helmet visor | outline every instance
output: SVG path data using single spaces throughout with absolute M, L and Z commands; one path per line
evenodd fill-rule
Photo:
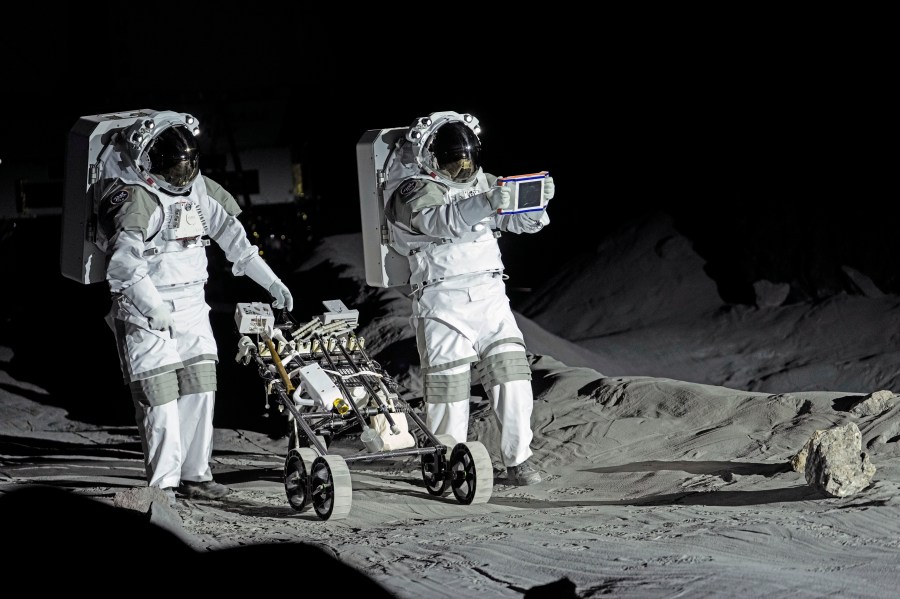
M 443 175 L 456 182 L 463 182 L 471 180 L 474 176 L 476 171 L 473 160 L 468 157 L 457 160 L 451 161 L 442 166 L 438 169 Z
M 199 151 L 193 134 L 185 127 L 176 125 L 162 131 L 153 141 L 146 152 L 149 162 L 148 171 L 161 182 L 171 189 L 176 191 L 188 187 L 192 183 L 199 173 Z
M 474 179 L 481 164 L 481 143 L 476 134 L 467 126 L 460 122 L 451 122 L 442 126 L 436 131 L 430 148 L 433 161 L 433 167 L 436 172 L 455 182 L 468 182 Z
M 157 178 L 166 182 L 175 187 L 188 187 L 194 180 L 199 172 L 199 160 L 196 155 L 191 158 L 180 160 L 153 173 Z

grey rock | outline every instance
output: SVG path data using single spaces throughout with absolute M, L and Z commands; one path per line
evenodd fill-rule
M 169 504 L 169 499 L 162 489 L 155 487 L 135 487 L 116 493 L 113 499 L 113 505 L 116 507 L 134 510 L 148 515 L 151 522 L 175 532 L 181 530 L 183 522 L 176 509 Z
M 151 523 L 167 530 L 184 542 L 189 545 L 193 545 L 196 541 L 183 527 L 183 522 L 177 511 L 169 505 L 167 500 L 154 500 L 151 504 L 149 511 L 149 519 Z
M 851 422 L 846 425 L 821 431 L 816 431 L 808 443 L 804 472 L 807 483 L 833 497 L 844 497 L 855 494 L 867 487 L 874 476 L 876 469 L 870 462 L 867 454 L 861 451 L 861 434 L 857 425 Z
M 870 277 L 859 271 L 843 264 L 841 268 L 849 280 L 852 286 L 861 294 L 870 298 L 879 298 L 885 295 L 877 286 Z
M 138 511 L 144 513 L 148 512 L 152 503 L 155 501 L 164 504 L 168 506 L 168 499 L 163 490 L 156 487 L 148 487 L 134 487 L 119 492 L 114 496 L 113 501 L 114 506 Z
M 872 416 L 880 414 L 892 408 L 895 404 L 897 400 L 897 396 L 892 391 L 886 390 L 879 390 L 868 395 L 851 408 L 850 413 L 856 416 Z
M 818 440 L 826 430 L 816 430 L 800 451 L 796 455 L 791 458 L 790 463 L 793 470 L 797 472 L 805 472 L 807 458 L 811 445 L 818 442 Z
M 786 283 L 774 283 L 767 280 L 759 280 L 753 283 L 756 305 L 761 308 L 776 307 L 781 306 L 786 300 L 790 292 L 790 285 Z

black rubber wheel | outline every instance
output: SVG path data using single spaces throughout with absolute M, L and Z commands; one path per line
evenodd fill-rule
M 443 434 L 441 435 L 435 435 L 439 442 L 447 447 L 446 451 L 442 453 L 423 454 L 421 457 L 421 470 L 423 479 L 428 493 L 434 496 L 447 496 L 450 492 L 449 467 L 448 458 L 453 448 L 456 443 L 454 438 L 450 435 Z
M 349 470 L 344 459 L 338 455 L 332 454 L 318 457 L 313 461 L 310 473 L 310 493 L 312 505 L 319 518 L 324 520 L 345 518 L 349 513 L 352 501 L 352 484 Z
M 453 492 L 458 501 L 464 505 L 488 502 L 491 495 L 493 486 L 493 471 L 492 464 L 489 454 L 483 444 L 477 441 L 470 441 L 465 443 L 460 443 L 455 446 L 451 454 L 450 463 L 451 476 L 450 481 Z
M 309 469 L 317 455 L 312 449 L 308 448 L 290 449 L 284 465 L 284 486 L 289 505 L 298 512 L 306 511 L 311 505 L 309 487 Z

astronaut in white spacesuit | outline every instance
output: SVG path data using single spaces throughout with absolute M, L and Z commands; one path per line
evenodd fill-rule
M 213 444 L 217 351 L 205 298 L 205 285 L 208 277 L 206 247 L 211 239 L 221 247 L 236 276 L 245 275 L 269 292 L 276 308 L 293 309 L 293 296 L 248 240 L 244 227 L 237 218 L 241 210 L 232 195 L 199 171 L 199 149 L 194 135 L 200 132 L 194 116 L 163 110 L 137 118 L 134 124 L 121 132 L 105 171 L 117 174 L 103 195 L 97 212 L 101 231 L 107 239 L 107 281 L 113 298 L 107 321 L 115 334 L 123 377 L 130 389 L 143 448 L 148 486 L 163 488 L 173 505 L 176 495 L 216 499 L 226 496 L 231 489 L 213 480 L 210 464 Z
M 385 217 L 391 228 L 392 247 L 409 259 L 412 300 L 411 323 L 415 331 L 420 358 L 428 425 L 433 434 L 451 434 L 458 443 L 467 441 L 472 367 L 486 392 L 501 428 L 501 454 L 510 484 L 529 485 L 541 482 L 540 474 L 531 462 L 533 392 L 523 336 L 513 316 L 506 293 L 504 267 L 497 239 L 501 231 L 534 234 L 550 223 L 546 210 L 508 214 L 497 213 L 510 204 L 509 187 L 497 185 L 497 177 L 482 171 L 478 121 L 471 115 L 443 111 L 421 119 L 411 127 L 391 163 L 385 193 Z M 551 177 L 543 185 L 544 203 L 553 197 L 555 187 Z

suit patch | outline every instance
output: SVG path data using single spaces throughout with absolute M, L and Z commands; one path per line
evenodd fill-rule
M 424 182 L 415 179 L 411 179 L 401 184 L 398 189 L 398 193 L 402 196 L 407 196 L 422 188 L 424 186 Z
M 129 192 L 123 189 L 114 194 L 110 199 L 111 205 L 118 205 L 127 200 L 129 196 Z

